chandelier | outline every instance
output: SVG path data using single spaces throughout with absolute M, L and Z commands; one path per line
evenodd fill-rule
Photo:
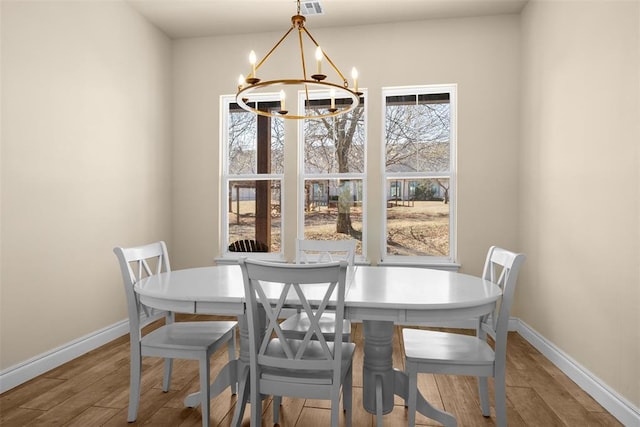
M 289 119 L 299 119 L 332 117 L 349 112 L 359 105 L 361 92 L 358 92 L 357 78 L 358 74 L 356 68 L 352 69 L 353 88 L 350 88 L 347 80 L 338 68 L 316 41 L 304 25 L 306 18 L 300 14 L 300 0 L 297 0 L 297 14 L 291 17 L 291 26 L 283 36 L 259 62 L 255 54 L 252 50 L 248 58 L 251 65 L 251 70 L 246 79 L 243 75 L 239 76 L 236 97 L 237 104 L 245 110 L 259 115 Z M 286 78 L 263 80 L 258 72 L 276 50 L 290 34 L 294 34 L 297 29 L 301 71 L 301 78 Z M 309 94 L 310 89 L 329 91 L 330 105 L 326 112 L 322 110 L 304 109 L 304 115 L 292 114 L 286 109 L 285 94 L 284 88 L 292 86 L 304 91 L 307 105 L 311 106 Z M 257 100 L 260 94 L 279 90 L 280 98 L 280 106 L 278 110 L 266 111 L 258 108 Z M 307 36 L 315 48 L 316 72 L 307 77 L 303 36 Z M 322 63 L 324 59 L 340 80 L 332 83 L 322 71 Z M 347 102 L 341 102 L 337 107 L 336 97 L 342 99 L 347 98 Z

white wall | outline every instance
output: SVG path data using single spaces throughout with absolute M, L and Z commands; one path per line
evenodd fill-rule
M 5 369 L 113 324 L 126 318 L 125 300 L 117 262 L 111 250 L 115 245 L 132 245 L 170 237 L 171 216 L 170 107 L 170 41 L 123 2 L 3 2 L 1 17 L 2 84 L 1 201 L 1 322 L 0 369 Z
M 518 317 L 633 404 L 640 407 L 640 97 L 640 3 L 636 1 L 556 2 L 532 1 L 522 13 L 523 57 L 519 237 L 520 247 L 528 256 L 516 297 L 516 313 Z
M 368 89 L 368 177 L 372 188 L 380 188 L 382 168 L 381 150 L 382 126 L 381 87 L 458 83 L 458 201 L 459 259 L 465 271 L 479 273 L 488 247 L 493 243 L 515 248 L 517 212 L 517 171 L 519 79 L 519 17 L 513 16 L 428 21 L 324 30 L 314 29 L 311 21 L 306 25 L 334 62 L 348 75 L 352 66 L 357 65 L 360 75 L 360 86 Z M 252 48 L 261 56 L 270 49 L 286 30 L 286 25 L 281 32 L 253 35 L 175 40 L 173 61 L 175 110 L 174 181 L 174 233 L 172 266 L 180 267 L 210 265 L 219 253 L 219 176 L 220 172 L 219 95 L 235 93 L 238 74 L 248 72 L 247 54 Z M 375 264 L 380 258 L 381 221 L 380 214 L 383 194 L 373 190 L 368 192 L 369 240 L 367 247 L 369 260 Z M 292 236 L 295 232 L 295 222 L 286 229 Z

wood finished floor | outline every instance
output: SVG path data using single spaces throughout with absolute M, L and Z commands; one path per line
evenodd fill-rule
M 144 358 L 141 400 L 137 423 L 127 424 L 129 365 L 128 336 L 124 336 L 0 395 L 0 426 L 116 426 L 139 425 L 166 426 L 196 426 L 201 424 L 201 410 L 182 407 L 185 395 L 198 390 L 198 365 L 196 361 L 175 360 L 170 392 L 162 393 L 162 364 L 159 358 Z M 507 357 L 507 411 L 509 426 L 622 426 L 619 422 L 519 335 L 512 332 L 509 337 Z M 492 397 L 492 418 L 484 418 L 480 412 L 475 378 L 420 374 L 419 387 L 425 398 L 435 406 L 453 413 L 460 426 L 495 426 L 495 418 Z M 329 401 L 294 399 L 284 397 L 281 413 L 280 427 L 323 427 L 330 424 Z M 358 347 L 354 362 L 353 427 L 375 426 L 375 419 L 362 408 L 362 324 L 354 324 L 353 338 Z M 229 426 L 237 398 L 226 391 L 211 401 L 211 426 Z M 384 426 L 406 426 L 407 415 L 402 400 L 396 397 L 394 410 L 384 417 Z M 401 330 L 398 326 L 394 339 L 394 367 L 403 369 Z M 225 347 L 212 357 L 212 379 L 228 360 Z M 272 426 L 271 399 L 263 401 L 263 426 Z M 436 426 L 440 424 L 418 414 L 417 425 Z M 249 427 L 249 409 L 247 405 L 243 425 Z M 193 320 L 195 316 L 181 316 L 179 320 Z

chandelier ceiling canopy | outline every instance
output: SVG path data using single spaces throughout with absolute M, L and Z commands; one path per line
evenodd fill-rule
M 250 112 L 265 116 L 292 119 L 299 119 L 331 117 L 346 113 L 356 108 L 359 104 L 362 93 L 358 92 L 358 71 L 353 67 L 351 75 L 353 86 L 349 88 L 349 83 L 343 74 L 320 46 L 305 26 L 305 17 L 300 14 L 300 0 L 297 0 L 297 14 L 291 17 L 291 27 L 261 60 L 257 61 L 256 53 L 252 50 L 248 58 L 252 68 L 247 78 L 240 74 L 237 87 L 236 102 L 240 107 Z M 259 71 L 282 44 L 290 34 L 296 34 L 300 57 L 295 61 L 289 58 L 286 64 L 295 64 L 298 60 L 301 67 L 301 78 L 272 78 L 263 80 Z M 286 87 L 294 87 L 304 91 L 307 105 L 310 105 L 309 90 L 322 90 L 329 91 L 330 107 L 326 109 L 310 109 L 305 108 L 301 114 L 297 114 L 286 109 L 286 96 L 285 91 Z M 276 112 L 258 109 L 257 99 L 261 93 L 279 91 L 280 95 L 280 108 Z M 308 77 L 304 50 L 303 36 L 307 37 L 315 48 L 316 71 Z M 338 81 L 332 82 L 322 71 L 322 64 L 325 60 L 336 75 Z M 336 97 L 340 99 L 347 98 L 346 102 L 335 103 Z

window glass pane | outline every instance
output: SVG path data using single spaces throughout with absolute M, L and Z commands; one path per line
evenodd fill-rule
M 333 117 L 304 120 L 305 147 L 304 154 L 304 172 L 308 174 L 327 173 L 364 173 L 364 107 L 362 101 L 359 106 L 350 112 Z M 330 99 L 314 100 L 307 107 L 308 112 L 314 110 L 319 111 L 323 114 L 327 113 L 330 106 Z M 350 100 L 336 99 L 336 103 L 345 102 Z
M 357 253 L 362 253 L 361 243 L 362 239 L 363 217 L 363 181 L 359 179 L 340 180 L 336 179 L 324 180 L 309 179 L 305 181 L 304 220 L 304 238 L 316 240 L 339 240 L 353 238 L 357 239 Z
M 416 102 L 415 94 L 411 102 L 405 97 L 387 97 L 385 115 L 386 145 L 386 172 L 439 172 L 449 170 L 450 158 L 450 108 L 449 99 L 424 102 Z
M 277 180 L 257 180 L 255 181 L 230 181 L 228 191 L 228 227 L 229 245 L 241 240 L 254 240 L 264 244 L 269 248 L 268 252 L 279 252 L 281 239 L 281 217 L 280 213 L 281 201 L 281 182 Z
M 424 256 L 446 257 L 450 256 L 450 206 L 448 202 L 449 178 L 427 179 L 387 179 L 387 255 Z
M 240 108 L 235 104 L 231 104 L 229 109 L 228 122 L 228 163 L 229 175 L 267 173 L 284 173 L 284 121 L 280 118 L 266 118 L 244 110 Z M 272 109 L 276 104 L 272 102 L 259 103 L 261 108 Z M 268 149 L 260 150 L 263 139 Z M 269 168 L 259 166 L 269 164 Z

